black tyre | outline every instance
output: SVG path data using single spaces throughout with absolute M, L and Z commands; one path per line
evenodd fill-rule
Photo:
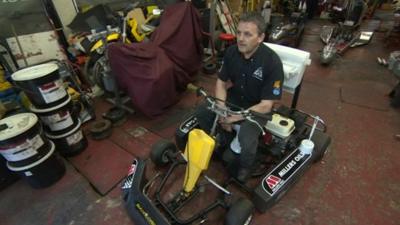
M 211 63 L 209 62 L 203 65 L 203 69 L 202 69 L 204 74 L 210 75 L 215 74 L 216 70 L 217 72 L 217 67 L 215 63 Z
M 174 143 L 170 142 L 172 141 L 162 139 L 162 140 L 159 141 L 152 146 L 150 157 L 153 163 L 157 166 L 163 166 L 169 163 L 170 161 L 168 154 L 173 153 L 174 153 L 178 150 L 177 149 Z
M 297 48 L 299 47 L 302 40 L 304 29 L 305 28 L 303 28 L 296 37 L 295 40 L 294 47 Z
M 100 140 L 104 139 L 108 137 L 112 134 L 112 125 L 110 121 L 108 120 L 100 120 L 91 124 L 89 131 L 90 131 L 91 137 L 95 140 Z
M 86 80 L 90 85 L 91 86 L 98 84 L 98 76 L 96 73 L 99 71 L 96 71 L 96 63 L 104 56 L 101 54 L 99 54 L 95 52 L 93 53 L 91 53 L 86 60 L 83 70 L 83 74 Z
M 245 198 L 240 198 L 230 207 L 226 215 L 225 221 L 224 225 L 249 225 L 252 219 L 252 215 L 254 210 L 254 206 L 253 203 L 249 200 Z
M 314 148 L 313 152 L 314 156 L 314 162 L 317 162 L 321 160 L 325 154 L 331 142 L 331 138 L 325 133 L 319 130 L 315 130 L 314 134 L 313 135 L 312 140 L 314 143 Z
M 400 107 L 400 83 L 395 87 L 390 95 L 391 99 L 390 100 L 390 105 L 395 108 L 396 108 Z

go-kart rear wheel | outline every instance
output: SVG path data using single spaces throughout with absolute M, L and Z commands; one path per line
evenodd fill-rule
M 314 158 L 313 162 L 317 162 L 321 160 L 325 154 L 327 150 L 327 149 L 331 142 L 331 138 L 325 133 L 319 130 L 315 130 L 314 134 L 313 135 L 312 140 L 314 143 L 314 151 L 313 149 Z
M 163 166 L 169 163 L 170 159 L 168 155 L 177 151 L 177 149 L 174 143 L 168 140 L 162 139 L 153 145 L 151 151 L 150 157 L 153 163 L 157 166 Z
M 254 210 L 254 207 L 253 203 L 249 200 L 245 198 L 240 198 L 230 207 L 226 215 L 225 221 L 224 225 L 249 225 L 252 219 L 252 214 Z

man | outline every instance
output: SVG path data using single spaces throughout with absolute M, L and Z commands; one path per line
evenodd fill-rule
M 266 26 L 261 15 L 254 13 L 249 13 L 241 17 L 237 29 L 237 45 L 232 46 L 227 49 L 224 57 L 223 64 L 219 72 L 215 88 L 215 97 L 223 101 L 217 102 L 222 106 L 226 107 L 225 102 L 226 101 L 242 108 L 265 114 L 271 111 L 275 101 L 280 99 L 282 94 L 283 72 L 282 62 L 275 52 L 263 44 L 265 30 Z M 240 116 L 234 115 L 219 121 L 222 128 L 231 133 L 233 123 L 240 123 L 240 130 L 238 136 L 241 149 L 240 158 L 240 165 L 237 177 L 239 181 L 244 182 L 249 178 L 252 168 L 252 166 L 255 162 L 259 136 L 262 132 L 255 124 L 245 120 Z M 209 111 L 204 107 L 197 109 L 196 116 L 202 129 L 209 131 L 213 122 L 215 115 Z

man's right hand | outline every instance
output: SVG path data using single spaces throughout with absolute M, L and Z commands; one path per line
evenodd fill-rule
M 230 132 L 232 132 L 232 124 L 227 121 L 226 118 L 221 118 L 219 121 L 219 123 L 224 130 Z

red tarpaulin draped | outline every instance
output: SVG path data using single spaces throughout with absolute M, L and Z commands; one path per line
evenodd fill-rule
M 195 75 L 201 66 L 201 59 L 202 53 L 200 19 L 197 11 L 190 2 L 182 2 L 167 7 L 162 15 L 160 24 L 151 36 L 151 41 L 146 43 L 138 43 L 126 44 L 118 43 L 110 45 L 108 49 L 108 54 L 111 68 L 120 88 L 128 93 L 136 109 L 151 117 L 158 115 L 164 112 L 166 108 L 172 105 L 178 101 L 179 93 L 184 90 L 187 84 L 191 81 L 191 77 Z

